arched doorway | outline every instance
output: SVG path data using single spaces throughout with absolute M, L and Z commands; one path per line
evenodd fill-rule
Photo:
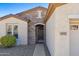
M 44 25 L 40 24 L 38 24 L 35 26 L 36 38 L 36 43 L 43 43 L 44 41 Z

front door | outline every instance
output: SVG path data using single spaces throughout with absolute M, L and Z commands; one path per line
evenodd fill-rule
M 43 43 L 44 41 L 44 25 L 36 25 L 36 43 Z

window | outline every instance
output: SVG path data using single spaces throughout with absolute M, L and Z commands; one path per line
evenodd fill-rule
M 7 34 L 10 35 L 12 34 L 12 26 L 10 25 L 8 25 L 7 30 Z
M 43 12 L 41 11 L 37 11 L 37 18 L 41 18 L 42 17 L 41 13 Z
M 13 34 L 17 39 L 18 37 L 18 26 L 16 25 L 14 25 L 14 32 L 13 30 L 14 34 Z
M 7 34 L 10 35 L 14 35 L 17 39 L 18 37 L 18 25 L 16 24 L 7 24 Z
M 73 30 L 78 30 L 78 25 L 70 25 L 70 29 Z

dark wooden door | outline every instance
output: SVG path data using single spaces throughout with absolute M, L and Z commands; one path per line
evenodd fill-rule
M 36 28 L 36 43 L 43 43 L 44 41 L 44 26 L 42 25 L 37 25 Z

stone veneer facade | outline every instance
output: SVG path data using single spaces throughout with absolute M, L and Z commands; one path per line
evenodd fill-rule
M 16 16 L 18 16 L 22 18 L 28 18 L 30 21 L 28 25 L 28 44 L 35 44 L 36 40 L 35 31 L 35 25 L 37 24 L 41 24 L 39 23 L 44 24 L 44 18 L 46 14 L 47 8 L 41 7 L 35 7 L 37 8 L 33 8 L 29 10 L 16 14 Z M 41 12 L 41 17 L 40 19 L 39 11 L 41 11 L 40 14 Z M 39 16 L 39 17 L 38 18 L 38 16 Z

